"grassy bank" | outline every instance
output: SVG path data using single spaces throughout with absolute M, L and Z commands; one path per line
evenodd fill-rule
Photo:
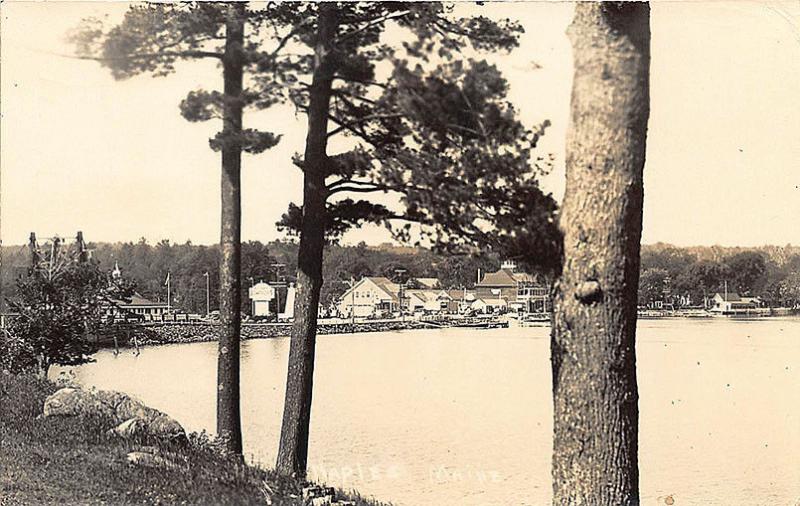
M 267 471 L 238 463 L 235 459 L 221 455 L 204 436 L 191 435 L 189 444 L 163 444 L 158 449 L 179 465 L 164 469 L 128 465 L 127 454 L 150 442 L 134 443 L 106 434 L 110 421 L 99 417 L 41 417 L 44 399 L 58 388 L 53 383 L 28 376 L 16 376 L 0 372 L 0 505 L 35 504 L 167 504 L 235 505 L 246 504 L 303 505 L 301 484 Z M 344 497 L 361 506 L 380 506 L 376 502 Z

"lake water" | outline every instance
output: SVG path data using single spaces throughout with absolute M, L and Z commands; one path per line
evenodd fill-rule
M 448 329 L 323 336 L 318 337 L 309 467 L 315 479 L 405 506 L 545 505 L 551 501 L 550 471 L 552 416 L 548 327 L 487 330 Z M 800 319 L 767 319 L 747 321 L 671 319 L 640 321 L 638 336 L 638 374 L 640 393 L 640 463 L 642 504 L 663 504 L 671 494 L 675 505 L 800 505 Z M 84 384 L 125 391 L 178 419 L 188 430 L 214 432 L 216 342 L 144 348 L 138 358 L 128 350 L 116 357 L 106 350 L 98 354 L 96 363 L 75 368 L 77 379 Z M 242 348 L 242 409 L 245 452 L 257 463 L 274 466 L 281 420 L 289 339 L 246 340 Z

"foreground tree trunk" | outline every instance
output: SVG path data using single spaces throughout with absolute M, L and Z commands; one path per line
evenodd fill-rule
M 576 4 L 575 18 L 568 32 L 574 48 L 575 66 L 571 110 L 571 123 L 567 141 L 567 182 L 560 223 L 564 236 L 564 270 L 556 292 L 554 324 L 551 343 L 554 401 L 553 505 L 639 505 L 638 444 L 638 418 L 635 352 L 635 334 L 643 195 L 642 183 L 649 104 L 649 6 L 645 3 L 603 3 L 587 2 Z
M 222 153 L 221 202 L 220 312 L 221 328 L 218 353 L 217 434 L 224 439 L 227 450 L 238 454 L 242 454 L 242 441 L 240 411 L 240 375 L 241 279 L 241 186 L 240 182 L 241 162 L 241 146 L 236 137 L 242 130 L 242 117 L 243 55 L 242 50 L 244 26 L 244 3 L 235 3 L 228 6 L 226 26 L 226 41 L 223 59 L 224 89 L 223 136 L 225 140 Z
M 327 139 L 328 117 L 334 69 L 331 53 L 338 23 L 336 9 L 332 4 L 323 3 L 319 7 L 318 31 L 315 49 L 314 70 L 311 88 L 308 115 L 308 129 L 303 163 L 304 179 L 303 212 L 298 257 L 297 281 L 287 378 L 285 401 L 277 464 L 278 472 L 304 479 L 306 475 L 312 394 L 318 307 L 322 282 L 322 266 L 325 237 L 325 218 L 327 191 L 325 187 L 327 156 Z

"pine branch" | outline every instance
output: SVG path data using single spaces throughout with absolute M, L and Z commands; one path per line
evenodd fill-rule
M 338 193 L 348 192 L 353 193 L 364 193 L 385 192 L 390 191 L 386 188 L 383 188 L 378 186 L 372 187 L 360 187 L 344 186 L 340 186 L 336 188 L 328 191 L 328 195 L 332 195 Z
M 346 97 L 350 97 L 354 99 L 360 100 L 366 103 L 373 105 L 377 104 L 377 102 L 373 100 L 363 96 L 359 95 L 340 89 L 335 89 L 337 90 L 333 90 L 333 94 L 337 96 Z
M 334 41 L 335 45 L 351 38 L 361 32 L 370 28 L 371 27 L 389 20 L 399 18 L 408 15 L 411 11 L 407 10 L 389 14 L 373 19 L 364 25 L 360 27 L 343 34 Z
M 350 78 L 346 78 L 340 75 L 335 75 L 332 79 L 338 79 L 347 82 L 351 82 L 361 84 L 367 86 L 375 86 L 383 89 L 387 89 L 389 88 L 388 84 L 374 81 L 366 80 L 362 80 Z
M 329 120 L 335 123 L 345 130 L 349 131 L 369 144 L 376 148 L 380 148 L 380 143 L 371 138 L 367 133 L 362 130 L 357 129 L 355 126 L 351 125 L 347 122 L 331 114 L 328 115 Z M 339 129 L 335 129 L 335 130 L 328 134 L 330 136 L 334 134 Z
M 207 51 L 191 50 L 185 51 L 168 51 L 152 53 L 145 53 L 116 57 L 102 57 L 74 55 L 55 53 L 59 56 L 72 59 L 96 61 L 118 61 L 148 59 L 154 59 L 167 57 L 184 58 L 211 58 L 222 59 L 222 53 Z

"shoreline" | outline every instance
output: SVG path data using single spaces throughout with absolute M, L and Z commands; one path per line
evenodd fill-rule
M 97 340 L 101 348 L 141 346 L 148 346 L 216 341 L 221 327 L 218 323 L 201 322 L 187 323 L 158 322 L 154 323 L 138 324 L 118 330 L 116 345 L 113 334 L 102 336 Z M 347 323 L 320 323 L 317 330 L 317 335 L 382 332 L 429 328 L 433 328 L 424 322 L 413 320 L 404 321 L 383 321 Z M 288 337 L 291 332 L 292 323 L 243 323 L 241 327 L 241 340 Z
M 127 435 L 119 433 L 119 429 L 109 430 L 117 422 L 108 415 L 98 412 L 46 415 L 45 401 L 64 385 L 29 375 L 0 372 L 0 433 L 0 504 L 190 504 L 306 506 L 310 503 L 357 506 L 387 506 L 377 500 L 363 497 L 354 491 L 346 492 L 282 476 L 270 469 L 244 463 L 241 459 L 224 453 L 217 441 L 203 433 L 190 433 L 182 440 L 163 440 L 143 435 Z M 313 497 L 326 497 L 312 502 Z
M 221 324 L 214 322 L 152 322 L 120 327 L 115 331 L 99 337 L 97 341 L 101 348 L 156 346 L 170 344 L 182 344 L 217 341 Z M 318 335 L 391 332 L 395 331 L 450 328 L 459 327 L 450 320 L 410 320 L 379 320 L 354 322 L 319 323 L 317 330 Z M 798 310 L 787 310 L 772 314 L 732 316 L 718 316 L 677 311 L 666 311 L 662 312 L 650 311 L 638 314 L 637 319 L 642 321 L 664 319 L 698 320 L 702 321 L 719 320 L 758 320 L 783 317 L 798 317 Z M 289 337 L 293 323 L 276 323 L 242 323 L 241 330 L 242 340 Z M 549 321 L 519 322 L 505 317 L 500 322 L 515 327 L 549 326 Z M 461 325 L 464 329 L 470 326 Z

